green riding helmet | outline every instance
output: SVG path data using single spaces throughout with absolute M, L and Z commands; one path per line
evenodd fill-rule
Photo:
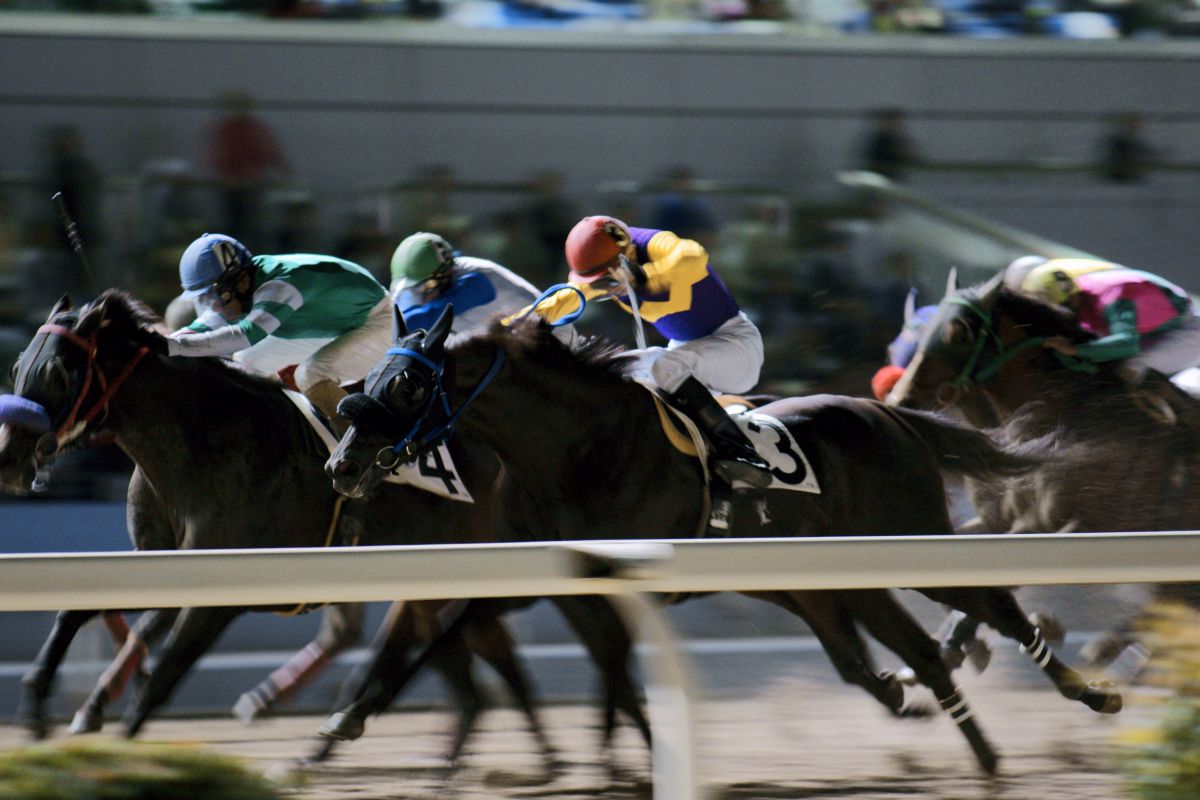
M 419 285 L 429 280 L 439 273 L 449 269 L 453 265 L 455 256 L 453 249 L 445 239 L 435 233 L 419 232 L 409 236 L 400 243 L 392 256 L 390 268 L 393 288 L 406 289 Z

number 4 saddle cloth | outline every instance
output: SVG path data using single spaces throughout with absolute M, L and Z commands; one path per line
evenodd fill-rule
M 719 401 L 745 434 L 760 456 L 769 464 L 772 481 L 765 489 L 796 491 L 820 494 L 821 490 L 815 474 L 808 459 L 784 424 L 779 419 L 754 410 L 746 399 L 735 397 L 719 397 Z M 664 433 L 673 446 L 682 452 L 702 459 L 702 463 L 707 463 L 708 446 L 695 424 L 681 412 L 671 407 L 652 391 Z M 751 488 L 747 483 L 735 482 L 732 489 Z
M 473 499 L 460 477 L 447 446 L 443 443 L 421 456 L 415 461 L 398 466 L 390 472 L 385 482 L 412 486 L 444 498 L 473 504 Z M 285 394 L 297 406 L 325 446 L 330 454 L 338 442 L 323 415 L 319 414 L 302 393 L 284 389 Z

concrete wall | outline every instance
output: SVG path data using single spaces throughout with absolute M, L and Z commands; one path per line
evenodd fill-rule
M 69 34 L 45 20 L 3 17 L 0 31 L 0 171 L 23 172 L 37 167 L 39 133 L 46 125 L 69 121 L 83 129 L 90 154 L 109 172 L 130 174 L 155 157 L 197 158 L 220 91 L 243 87 L 259 99 L 261 114 L 276 128 L 298 176 L 325 192 L 349 192 L 409 177 L 420 164 L 449 163 L 467 180 L 515 181 L 546 165 L 566 172 L 570 191 L 594 211 L 596 186 L 603 180 L 654 177 L 668 164 L 689 163 L 704 177 L 739 183 L 757 182 L 813 200 L 836 194 L 832 173 L 854 166 L 871 110 L 884 105 L 906 108 L 921 152 L 931 160 L 1055 162 L 1091 159 L 1110 112 L 1131 108 L 1146 115 L 1148 139 L 1174 161 L 1200 163 L 1200 49 L 1191 43 L 961 41 L 932 38 L 806 40 L 782 37 L 641 36 L 629 31 L 586 33 L 477 32 L 404 24 L 318 25 L 223 21 L 83 20 Z M 1199 250 L 1195 222 L 1199 178 L 1157 175 L 1144 186 L 1110 186 L 1088 176 L 949 177 L 939 174 L 918 178 L 915 186 L 947 201 L 1091 251 L 1132 261 L 1200 287 L 1192 254 Z

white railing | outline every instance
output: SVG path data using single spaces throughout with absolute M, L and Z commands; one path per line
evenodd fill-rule
M 695 765 L 691 710 L 695 695 L 686 663 L 666 621 L 647 593 L 1004 585 L 1200 582 L 1200 533 L 1194 532 L 1123 533 L 702 540 L 561 542 L 489 545 L 395 546 L 348 549 L 279 549 L 0 555 L 0 611 L 280 604 L 311 602 L 594 594 L 613 595 L 622 611 L 653 640 L 647 695 L 654 730 L 654 797 L 689 800 L 701 796 Z

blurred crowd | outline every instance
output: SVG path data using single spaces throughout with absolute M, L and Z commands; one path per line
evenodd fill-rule
M 705 245 L 715 267 L 764 336 L 767 356 L 759 391 L 793 394 L 820 391 L 862 395 L 903 320 L 904 297 L 913 286 L 928 298 L 937 287 L 921 286 L 914 254 L 893 248 L 874 237 L 876 207 L 856 196 L 835 204 L 807 205 L 766 188 L 723 186 L 697 175 L 688 164 L 667 166 L 649 182 L 601 186 L 588 196 L 567 193 L 568 177 L 550 165 L 505 185 L 471 183 L 450 164 L 427 164 L 380 192 L 331 209 L 327 194 L 296 179 L 288 162 L 286 143 L 255 111 L 252 97 L 229 91 L 204 135 L 198 154 L 150 162 L 136 178 L 109 175 L 89 157 L 80 131 L 66 124 L 45 130 L 40 174 L 0 185 L 0 359 L 10 364 L 62 293 L 82 302 L 110 285 L 127 289 L 162 314 L 179 292 L 179 257 L 189 242 L 205 231 L 233 234 L 257 253 L 311 252 L 334 255 L 363 265 L 387 286 L 391 255 L 401 238 L 419 230 L 440 233 L 464 254 L 493 259 L 542 288 L 565 280 L 564 242 L 568 231 L 583 214 L 610 214 L 638 226 L 666 229 Z M 867 120 L 859 147 L 859 166 L 900 181 L 923 164 L 902 109 L 880 109 Z M 1145 141 L 1140 118 L 1122 113 L 1096 138 L 1096 176 L 1114 182 L 1139 181 L 1159 156 Z M 634 341 L 631 319 L 613 304 L 602 304 L 584 320 L 583 329 L 629 344 Z M 111 206 L 117 184 L 137 202 L 136 224 L 125 224 Z M 85 259 L 73 248 L 51 195 L 59 193 L 77 228 Z M 119 454 L 81 456 L 80 480 L 86 481 L 98 457 L 103 465 L 121 465 Z M 60 491 L 72 492 L 70 480 L 56 479 Z M 487 193 L 488 205 L 469 201 Z
M 339 19 L 437 19 L 471 27 L 539 27 L 568 26 L 578 22 L 616 21 L 624 25 L 653 24 L 690 25 L 693 30 L 724 30 L 744 21 L 760 28 L 763 23 L 810 32 L 857 34 L 917 33 L 989 38 L 1029 36 L 1093 39 L 1132 37 L 1189 36 L 1200 32 L 1200 7 L 1195 0 L 840 0 L 815 4 L 805 0 L 0 0 L 0 10 L 125 13 L 170 16 L 235 13 L 273 18 Z

